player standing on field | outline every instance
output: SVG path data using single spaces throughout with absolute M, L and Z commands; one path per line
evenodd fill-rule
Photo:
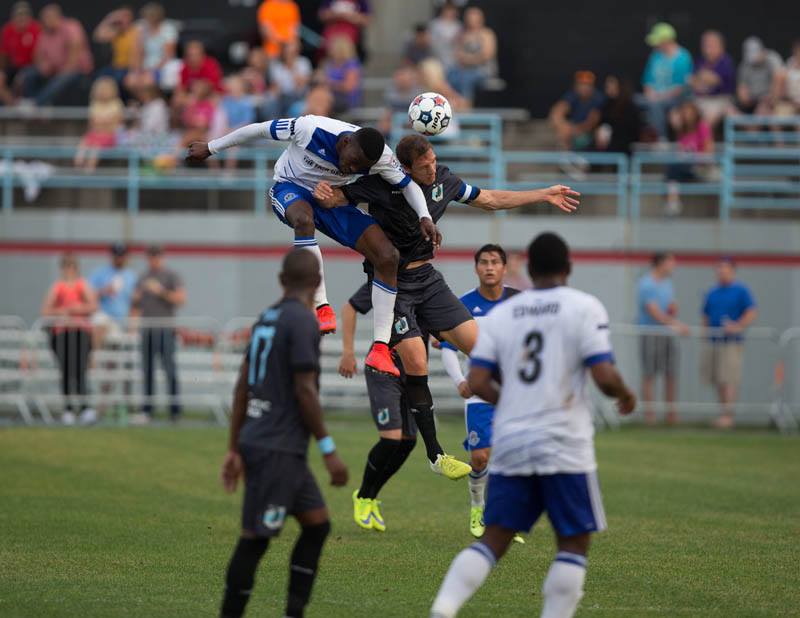
M 444 341 L 441 345 L 442 362 L 459 393 L 465 400 L 465 421 L 467 434 L 463 447 L 469 452 L 472 469 L 469 475 L 469 487 L 471 504 L 469 529 L 472 535 L 479 539 L 484 533 L 483 513 L 485 502 L 485 490 L 488 479 L 488 463 L 491 449 L 494 406 L 472 393 L 462 372 L 456 347 Z M 520 292 L 516 289 L 503 285 L 508 256 L 501 246 L 494 244 L 485 244 L 474 254 L 475 269 L 480 285 L 459 298 L 479 325 L 497 305 Z M 524 544 L 524 539 L 518 535 L 513 540 Z
M 534 286 L 495 308 L 481 324 L 477 345 L 472 351 L 468 384 L 473 393 L 496 405 L 492 454 L 485 516 L 486 529 L 483 539 L 461 552 L 453 561 L 433 605 L 431 617 L 450 618 L 477 592 L 518 531 L 528 531 L 545 511 L 556 533 L 557 553 L 544 582 L 542 618 L 571 618 L 582 596 L 591 533 L 605 529 L 606 524 L 596 471 L 592 419 L 586 388 L 589 374 L 602 392 L 618 400 L 620 414 L 632 413 L 637 400 L 614 366 L 607 311 L 595 297 L 565 286 L 571 269 L 567 244 L 556 234 L 544 233 L 535 238 L 529 248 L 529 270 Z M 502 386 L 494 382 L 497 370 L 502 376 Z
M 271 538 L 280 534 L 287 515 L 293 515 L 302 528 L 291 556 L 288 597 L 285 617 L 301 618 L 310 597 L 321 552 L 330 528 L 328 511 L 306 460 L 310 433 L 315 437 L 334 486 L 345 486 L 348 475 L 323 422 L 318 389 L 320 365 L 320 332 L 313 310 L 313 296 L 321 278 L 317 260 L 308 252 L 294 249 L 284 258 L 280 275 L 284 296 L 279 302 L 263 312 L 253 328 L 249 345 L 242 363 L 234 393 L 228 450 L 222 466 L 222 478 L 225 490 L 233 492 L 242 473 L 245 477 L 241 535 L 228 567 L 225 593 L 220 615 L 225 618 L 242 616 L 253 588 L 254 574 Z
M 247 125 L 208 143 L 198 142 L 189 145 L 187 160 L 201 161 L 224 150 L 258 139 L 288 141 L 289 145 L 276 162 L 273 185 L 269 193 L 272 209 L 281 221 L 295 230 L 295 247 L 308 250 L 317 257 L 322 274 L 322 255 L 315 237 L 315 228 L 343 245 L 358 251 L 376 267 L 372 285 L 372 300 L 374 308 L 374 344 L 366 359 L 366 366 L 398 376 L 398 372 L 391 360 L 388 347 L 396 296 L 398 256 L 396 250 L 373 218 L 352 204 L 333 209 L 321 205 L 311 193 L 319 182 L 325 182 L 332 186 L 342 186 L 366 175 L 379 175 L 405 196 L 414 213 L 416 227 L 424 237 L 439 242 L 440 237 L 432 220 L 420 187 L 403 171 L 380 132 L 325 117 L 308 115 L 301 117 L 275 120 Z M 336 315 L 328 303 L 323 276 L 313 298 L 322 333 L 331 333 L 336 331 Z

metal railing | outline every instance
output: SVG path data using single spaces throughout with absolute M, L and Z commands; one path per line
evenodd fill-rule
M 231 395 L 253 320 L 249 317 L 234 318 L 223 324 L 206 316 L 93 324 L 86 320 L 66 324 L 63 319 L 38 319 L 30 328 L 15 316 L 0 316 L 0 411 L 15 412 L 24 424 L 33 424 L 37 417 L 47 424 L 55 422 L 66 404 L 94 406 L 109 421 L 126 425 L 129 413 L 150 405 L 157 409 L 178 405 L 191 411 L 206 411 L 214 422 L 225 424 L 230 407 Z M 784 432 L 797 432 L 800 415 L 800 385 L 783 377 L 800 374 L 800 326 L 780 332 L 768 327 L 749 328 L 743 340 L 743 368 L 740 395 L 735 406 L 737 422 L 750 425 L 771 425 Z M 678 355 L 676 374 L 677 394 L 674 405 L 681 422 L 707 421 L 722 410 L 713 388 L 704 382 L 702 365 L 711 337 L 722 333 L 697 327 L 687 336 L 678 336 L 666 329 L 613 323 L 611 330 L 617 362 L 630 385 L 642 392 L 642 337 L 657 336 L 670 338 Z M 337 374 L 342 339 L 327 337 L 322 344 L 321 396 L 324 407 L 362 413 L 367 407 L 367 392 L 361 375 L 348 381 Z M 175 397 L 168 392 L 169 385 L 159 364 L 155 371 L 154 395 L 146 395 L 143 365 L 146 354 L 142 344 L 151 329 L 168 330 L 175 333 L 175 360 L 179 387 Z M 85 331 L 98 344 L 92 351 L 86 369 L 86 391 L 63 395 L 61 379 L 64 359 L 75 364 L 81 362 L 75 342 L 57 334 L 66 328 Z M 460 414 L 464 404 L 443 368 L 438 351 L 432 350 L 429 382 L 439 412 Z M 596 417 L 601 425 L 616 427 L 620 421 L 604 396 L 594 393 Z M 640 411 L 653 410 L 658 416 L 673 409 L 663 400 L 661 384 L 657 382 L 654 401 L 640 401 Z M 363 360 L 370 345 L 368 322 L 361 321 L 356 339 L 356 356 Z

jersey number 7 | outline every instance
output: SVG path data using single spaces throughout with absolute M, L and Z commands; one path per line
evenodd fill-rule
M 251 386 L 258 382 L 262 382 L 265 378 L 268 358 L 270 353 L 275 332 L 275 326 L 262 326 L 254 328 L 251 339 L 249 358 L 249 371 L 248 382 Z
M 536 382 L 540 375 L 542 363 L 539 356 L 543 347 L 543 334 L 539 331 L 531 331 L 525 338 L 525 348 L 522 365 L 518 371 L 519 378 L 525 383 L 530 384 Z

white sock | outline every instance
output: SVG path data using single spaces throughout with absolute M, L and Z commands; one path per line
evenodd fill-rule
M 295 248 L 300 248 L 307 249 L 316 256 L 319 263 L 321 282 L 314 295 L 314 302 L 316 308 L 321 305 L 328 304 L 325 284 L 323 263 L 322 254 L 315 237 L 295 237 L 294 242 Z
M 571 618 L 574 614 L 578 604 L 583 595 L 583 585 L 585 577 L 587 560 L 584 556 L 568 552 L 560 551 L 551 565 L 542 587 L 544 602 L 541 618 Z
M 471 471 L 469 474 L 469 488 L 472 507 L 483 507 L 485 503 L 485 492 L 488 480 L 488 467 L 479 472 Z
M 388 344 L 391 337 L 392 324 L 394 320 L 394 310 L 397 290 L 385 284 L 377 279 L 373 279 L 371 296 L 373 308 L 374 341 L 380 341 Z
M 482 586 L 496 562 L 496 559 L 492 551 L 482 543 L 475 543 L 458 554 L 451 564 L 431 609 L 431 618 L 453 618 L 466 601 Z

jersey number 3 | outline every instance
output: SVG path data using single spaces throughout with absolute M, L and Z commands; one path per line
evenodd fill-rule
M 523 362 L 518 371 L 519 378 L 524 382 L 528 384 L 533 384 L 539 378 L 542 364 L 540 356 L 543 346 L 543 334 L 539 331 L 532 331 L 525 337 L 525 349 L 523 357 Z

